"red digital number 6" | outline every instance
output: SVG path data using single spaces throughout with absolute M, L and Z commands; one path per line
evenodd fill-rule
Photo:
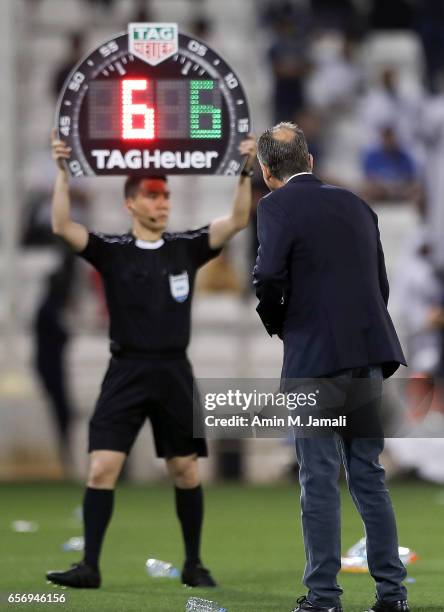
M 145 103 L 133 103 L 133 91 L 148 91 L 148 79 L 124 79 L 122 82 L 122 138 L 126 140 L 129 139 L 153 139 L 155 135 L 155 113 L 154 108 L 150 108 Z M 138 128 L 133 126 L 133 118 L 136 116 L 143 116 L 143 127 Z

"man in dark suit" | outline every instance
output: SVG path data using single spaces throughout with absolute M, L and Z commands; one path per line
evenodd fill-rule
M 389 289 L 376 215 L 359 197 L 344 189 L 325 184 L 312 174 L 313 161 L 302 130 L 292 123 L 281 123 L 263 133 L 258 142 L 258 156 L 265 181 L 271 192 L 260 201 L 258 209 L 258 256 L 254 274 L 254 282 L 259 300 L 258 312 L 269 334 L 276 334 L 284 341 L 283 390 L 296 389 L 300 380 L 315 379 L 318 388 L 322 381 L 339 393 L 342 408 L 346 406 L 355 429 L 341 432 L 333 428 L 316 436 L 298 428 L 295 437 L 296 449 L 300 470 L 302 521 L 306 558 L 304 581 L 309 593 L 298 600 L 294 611 L 342 612 L 340 597 L 343 591 L 336 582 L 341 563 L 339 476 L 341 457 L 345 467 L 350 492 L 365 524 L 369 570 L 376 583 L 377 600 L 368 612 L 408 612 L 406 589 L 401 583 L 407 573 L 399 558 L 395 517 L 390 498 L 384 483 L 384 471 L 378 460 L 383 447 L 383 435 L 379 434 L 376 396 L 380 397 L 383 377 L 390 377 L 405 359 L 387 309 Z M 371 396 L 363 402 L 356 390 L 357 380 L 371 383 Z

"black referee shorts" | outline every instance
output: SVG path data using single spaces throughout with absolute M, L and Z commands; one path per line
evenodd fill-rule
M 195 453 L 199 456 L 207 456 L 207 446 L 204 438 L 193 438 L 193 385 L 194 379 L 191 365 L 186 357 L 119 356 L 112 357 L 102 385 L 100 395 L 89 426 L 89 452 L 97 450 L 115 450 L 128 454 L 146 418 L 150 418 L 157 456 L 167 458 L 190 455 Z

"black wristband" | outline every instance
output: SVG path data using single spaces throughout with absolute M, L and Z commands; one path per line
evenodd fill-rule
M 252 178 L 254 174 L 254 170 L 252 169 L 248 170 L 244 168 L 241 172 L 241 176 L 248 177 Z

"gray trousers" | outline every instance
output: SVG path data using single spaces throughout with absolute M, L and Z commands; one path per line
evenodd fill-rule
M 345 469 L 349 491 L 364 523 L 367 543 L 367 556 L 370 573 L 376 583 L 377 598 L 389 601 L 406 599 L 406 589 L 401 583 L 407 573 L 399 557 L 395 517 L 389 494 L 385 486 L 385 471 L 378 461 L 384 445 L 384 438 L 353 438 L 343 437 L 335 433 L 327 437 L 298 437 L 296 432 L 295 442 L 300 471 L 302 526 L 306 557 L 304 583 L 308 589 L 308 600 L 314 605 L 327 606 L 337 603 L 343 591 L 336 581 L 341 565 L 340 493 L 338 487 L 341 459 Z M 382 385 L 382 376 L 380 367 L 369 367 L 341 372 L 338 376 L 341 380 L 342 390 L 351 387 L 354 378 L 371 377 L 373 382 Z M 371 403 L 366 406 L 366 410 L 378 410 Z M 328 380 L 334 381 L 335 375 Z

